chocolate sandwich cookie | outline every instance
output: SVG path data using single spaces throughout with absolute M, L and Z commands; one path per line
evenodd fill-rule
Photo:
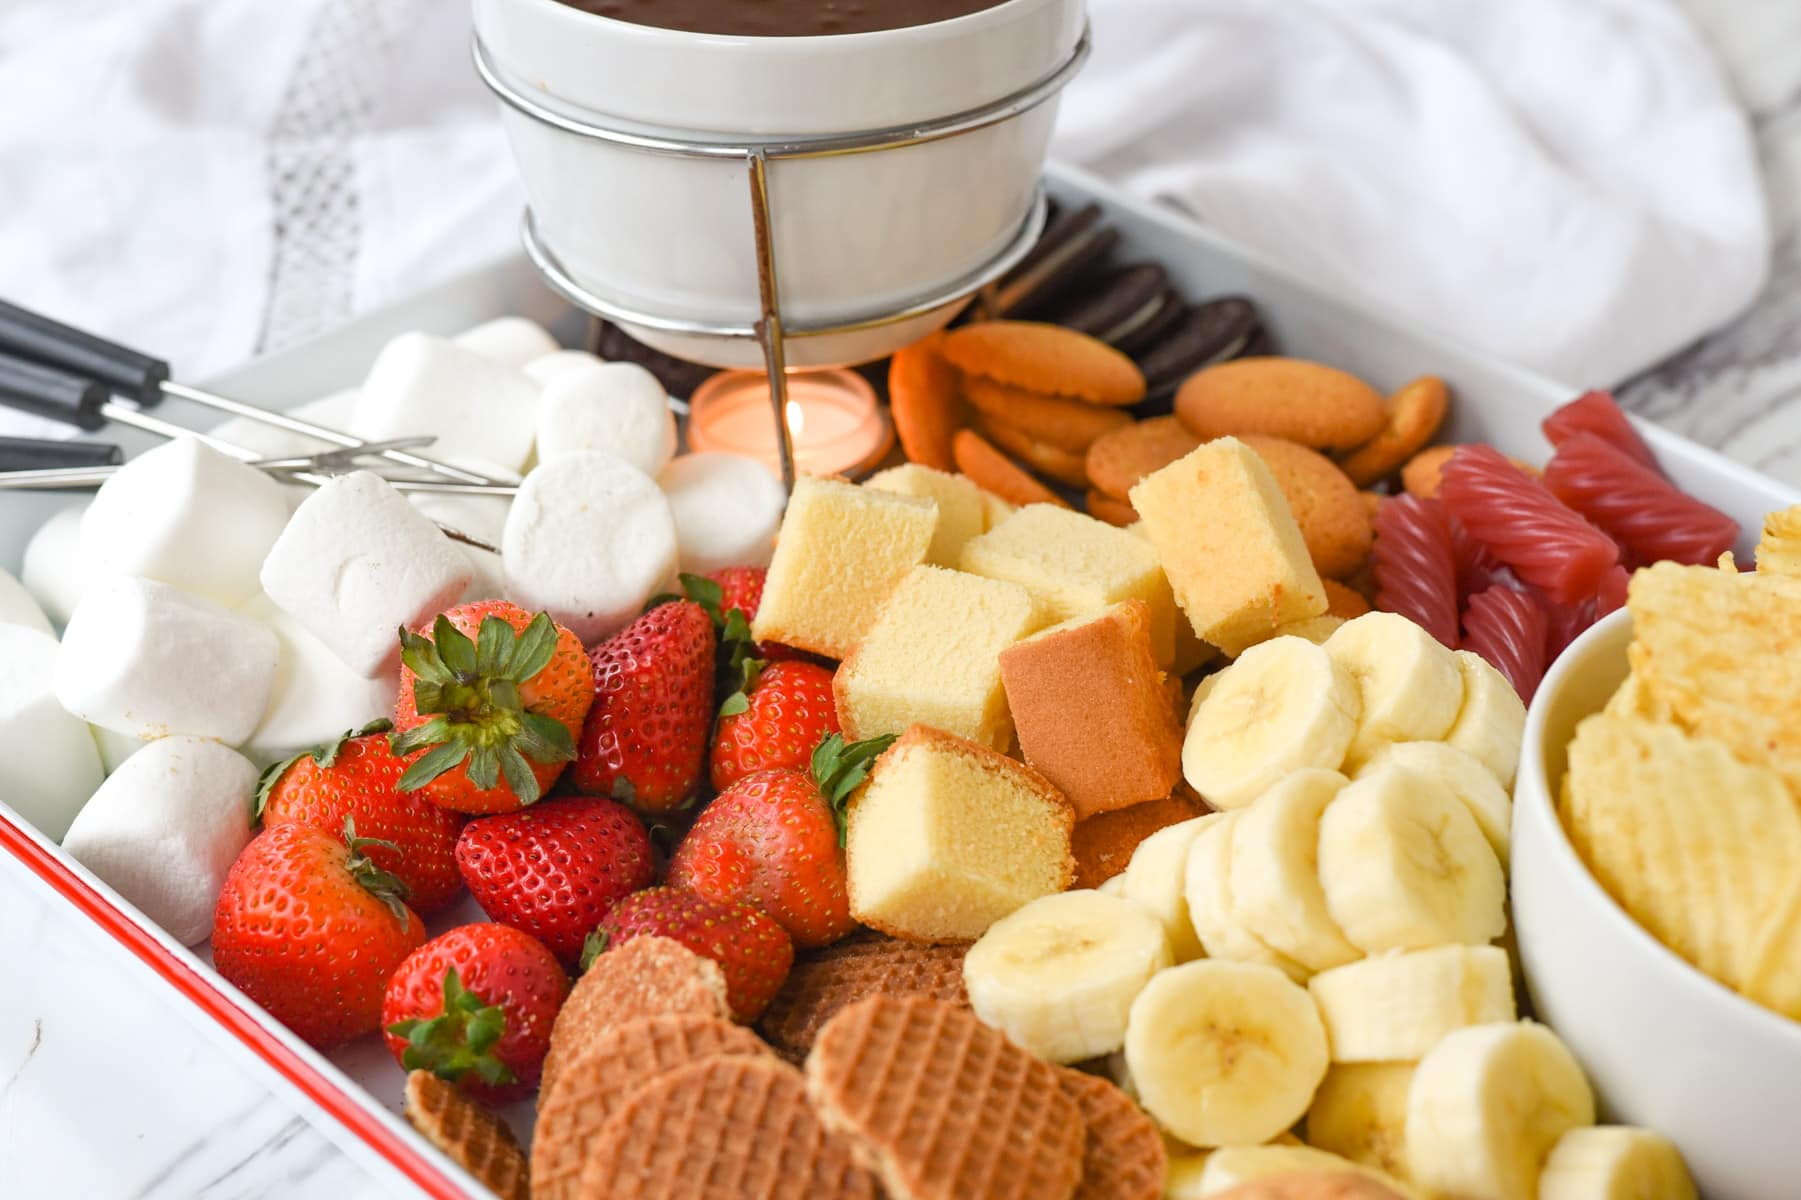
M 1121 351 L 1133 356 L 1143 353 L 1173 331 L 1188 314 L 1189 308 L 1182 294 L 1174 286 L 1166 289 L 1163 303 L 1151 318 L 1134 331 L 1118 339 L 1114 344 Z
M 1143 263 L 1110 270 L 1079 294 L 1064 301 L 1046 317 L 1051 322 L 1081 331 L 1117 347 L 1164 317 L 1166 308 L 1172 303 L 1180 307 L 1180 300 L 1171 293 L 1166 270 L 1155 263 Z
M 1137 357 L 1147 384 L 1147 399 L 1139 415 L 1170 411 L 1170 396 L 1183 379 L 1204 367 L 1243 355 L 1261 329 L 1253 303 L 1243 297 L 1222 297 L 1195 305 L 1176 328 Z
M 611 322 L 597 320 L 592 323 L 589 340 L 591 350 L 604 360 L 636 363 L 650 371 L 672 396 L 686 399 L 708 378 L 715 373 L 715 368 L 692 363 L 663 353 L 635 340 Z
M 1046 311 L 1086 277 L 1101 268 L 1120 240 L 1118 231 L 1099 224 L 1100 209 L 1093 205 L 1057 215 L 1028 256 L 998 283 L 987 305 L 993 316 L 1018 317 Z

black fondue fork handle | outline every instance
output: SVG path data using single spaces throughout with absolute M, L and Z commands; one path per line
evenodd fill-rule
M 122 450 L 117 444 L 79 440 L 42 439 L 0 436 L 0 472 L 78 467 L 116 466 L 124 461 Z
M 170 379 L 170 367 L 166 361 L 75 328 L 0 299 L 0 352 L 94 381 L 144 407 L 154 406 L 164 397 L 163 386 Z

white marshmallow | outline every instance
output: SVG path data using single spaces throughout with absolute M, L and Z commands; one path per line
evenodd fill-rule
M 533 360 L 552 354 L 559 349 L 559 343 L 541 325 L 523 317 L 505 316 L 482 323 L 455 336 L 455 344 L 492 360 L 511 367 L 522 367 Z
M 105 773 L 109 775 L 116 771 L 129 757 L 143 747 L 149 739 L 95 725 L 89 725 L 88 728 L 98 748 L 101 764 Z
M 765 566 L 769 563 L 787 499 L 780 483 L 755 459 L 729 453 L 700 453 L 678 457 L 666 467 L 659 478 L 675 519 L 681 571 L 703 575 L 735 565 Z
M 108 573 L 103 565 L 95 564 L 82 552 L 81 525 L 86 505 L 61 510 L 45 521 L 26 546 L 21 567 L 21 581 L 55 624 L 65 625 L 82 597 L 94 582 Z
M 580 451 L 604 451 L 654 477 L 674 456 L 677 440 L 676 424 L 664 388 L 650 372 L 633 363 L 603 363 L 568 370 L 549 381 L 538 399 L 536 424 L 537 451 L 540 464 Z
M 63 848 L 177 940 L 189 946 L 210 937 L 215 906 L 229 870 L 252 837 L 250 811 L 258 770 L 249 760 L 222 745 L 199 738 L 178 736 L 151 742 L 122 764 L 100 787 L 69 829 Z
M 592 353 L 584 350 L 559 350 L 528 361 L 520 368 L 542 387 L 564 373 L 584 367 L 602 365 L 607 361 Z
M 357 729 L 375 719 L 392 714 L 398 686 L 398 673 L 384 673 L 373 680 L 349 668 L 326 646 L 265 596 L 259 596 L 241 611 L 271 628 L 281 643 L 281 659 L 271 697 L 261 722 L 239 750 L 260 768 L 328 742 L 348 730 Z
M 107 563 L 109 570 L 164 582 L 227 605 L 235 605 L 257 594 L 257 568 L 286 523 L 289 511 L 281 486 L 268 476 L 191 438 L 178 438 L 150 450 L 125 464 L 100 488 L 82 520 L 82 549 L 89 561 Z
M 407 498 L 418 509 L 440 525 L 455 529 L 497 547 L 501 544 L 507 515 L 511 505 L 511 497 L 465 495 L 442 493 L 410 493 Z M 505 591 L 501 559 L 498 554 L 460 543 L 458 547 L 469 559 L 473 575 L 458 603 L 500 598 Z M 457 464 L 498 478 L 506 474 L 501 468 L 477 461 L 465 461 Z
M 49 634 L 16 625 L 0 625 L 0 798 L 51 840 L 61 840 L 83 805 L 101 784 L 102 770 L 96 747 L 83 722 L 66 712 L 55 696 L 53 680 L 59 645 Z
M 511 469 L 522 468 L 531 452 L 537 384 L 519 371 L 445 339 L 410 332 L 392 340 L 378 356 L 360 391 L 349 432 L 368 441 L 429 434 L 437 438 L 424 452 L 442 462 L 460 456 L 492 460 Z
M 528 476 L 509 513 L 502 545 L 508 599 L 532 611 L 544 610 L 588 644 L 611 635 L 635 617 L 644 602 L 676 569 L 675 524 L 667 501 L 650 476 L 605 453 L 589 451 L 559 457 Z
M 331 480 L 300 506 L 262 564 L 261 583 L 271 600 L 329 648 L 351 669 L 371 678 L 394 667 L 399 657 L 398 627 L 424 621 L 456 603 L 474 572 L 462 550 L 379 476 L 361 471 Z
M 114 576 L 95 585 L 81 601 L 67 627 L 54 675 L 55 694 L 65 709 L 91 723 L 146 739 L 181 734 L 217 739 L 233 746 L 243 742 L 259 724 L 269 699 L 279 663 L 279 643 L 274 634 L 253 619 L 163 583 L 129 576 Z
M 22 626 L 54 637 L 54 628 L 43 609 L 23 584 L 6 571 L 0 569 L 0 626 Z

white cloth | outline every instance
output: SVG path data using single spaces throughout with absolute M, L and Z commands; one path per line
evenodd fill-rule
M 1705 48 L 1665 0 L 1091 0 L 1096 56 L 1066 95 L 1055 152 L 1191 213 L 1320 282 L 1574 383 L 1613 383 L 1724 321 L 1753 297 L 1764 275 L 1769 240 L 1747 126 Z M 199 378 L 510 250 L 522 201 L 493 107 L 467 63 L 468 11 L 460 0 L 0 0 L 0 295 L 171 357 L 180 376 Z M 0 411 L 0 433 L 46 428 Z

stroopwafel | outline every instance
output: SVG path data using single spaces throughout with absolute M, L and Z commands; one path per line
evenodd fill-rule
M 456 1086 L 423 1069 L 408 1073 L 404 1094 L 404 1114 L 412 1126 L 501 1200 L 530 1200 L 527 1159 L 510 1129 L 503 1122 L 457 1090 Z
M 962 979 L 962 964 L 967 945 L 919 945 L 865 930 L 796 961 L 786 982 L 759 1021 L 759 1030 L 778 1051 L 796 1063 L 804 1058 L 824 1024 L 849 1003 L 876 995 L 922 995 L 968 1007 Z
M 1058 1073 L 1064 1091 L 1076 1105 L 1087 1127 L 1081 1180 L 1073 1200 L 1157 1200 L 1163 1193 L 1167 1160 L 1166 1148 L 1157 1126 L 1122 1090 L 1107 1079 L 1063 1067 Z

